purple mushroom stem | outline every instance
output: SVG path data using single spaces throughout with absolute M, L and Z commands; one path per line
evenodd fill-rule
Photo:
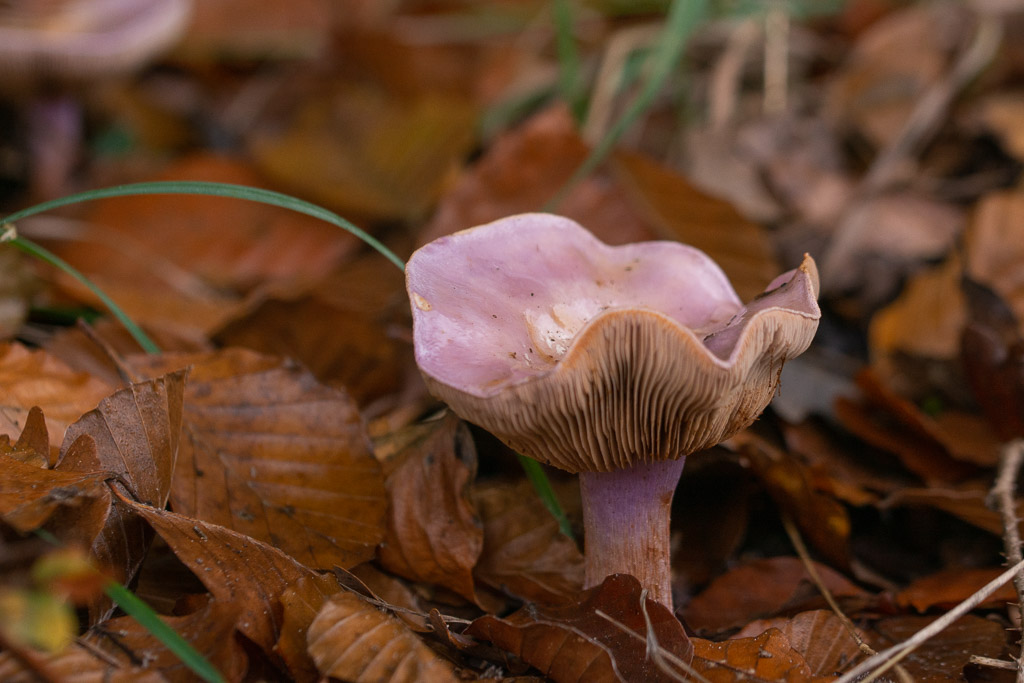
M 675 459 L 645 463 L 609 472 L 581 472 L 579 478 L 585 528 L 585 588 L 598 585 L 610 574 L 623 573 L 633 575 L 648 589 L 653 599 L 665 605 L 672 605 L 670 554 L 669 550 L 671 509 L 674 493 L 684 465 L 685 457 Z

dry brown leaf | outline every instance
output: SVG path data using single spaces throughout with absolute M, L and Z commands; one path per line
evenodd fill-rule
M 472 571 L 481 553 L 484 541 L 483 526 L 469 497 L 469 486 L 475 477 L 477 464 L 475 447 L 468 429 L 454 414 L 450 413 L 440 420 L 414 429 L 417 435 L 384 464 L 387 475 L 386 485 L 390 501 L 387 534 L 378 551 L 378 557 L 384 569 L 412 580 L 444 586 L 471 601 L 476 600 Z
M 475 108 L 465 99 L 431 93 L 401 99 L 383 90 L 348 84 L 339 87 L 336 79 L 323 84 L 315 98 L 308 98 L 299 107 L 292 120 L 278 126 L 274 132 L 258 133 L 249 141 L 249 148 L 261 170 L 277 182 L 344 214 L 377 219 L 421 219 L 435 202 L 472 143 Z
M 963 670 L 972 655 L 993 658 L 1002 658 L 1007 646 L 1007 632 L 1003 625 L 996 621 L 973 615 L 963 617 L 915 650 L 901 661 L 901 665 L 917 683 L 944 683 L 951 680 L 964 680 Z M 877 622 L 872 631 L 868 632 L 870 646 L 880 651 L 898 643 L 904 642 L 933 621 L 935 617 L 913 616 L 899 616 Z
M 877 147 L 885 146 L 899 133 L 915 105 L 927 88 L 943 76 L 950 57 L 960 43 L 966 40 L 972 22 L 966 5 L 955 3 L 914 4 L 901 11 L 890 12 L 860 35 L 844 66 L 829 80 L 826 113 L 828 117 L 846 127 L 854 129 Z
M 99 532 L 105 521 L 111 498 L 106 482 L 110 475 L 105 472 L 66 472 L 41 468 L 5 455 L 0 455 L 0 469 L 5 473 L 0 480 L 0 520 L 23 533 L 40 528 L 62 508 L 65 512 L 58 518 L 67 524 L 59 524 L 50 530 L 67 542 L 78 542 L 88 546 Z M 91 446 L 95 449 L 95 443 L 90 440 Z
M 809 469 L 798 459 L 786 451 L 775 447 L 750 431 L 743 431 L 728 440 L 725 445 L 737 449 L 752 469 L 764 483 L 769 493 L 779 506 L 791 516 L 810 544 L 823 554 L 826 558 L 839 567 L 848 567 L 850 558 L 848 543 L 852 524 L 845 508 L 833 499 L 818 492 L 811 486 Z
M 912 607 L 919 612 L 924 612 L 934 607 L 949 609 L 970 597 L 985 585 L 1001 574 L 1005 570 L 997 568 L 958 568 L 954 567 L 917 579 L 897 594 L 896 601 L 902 607 Z M 1012 583 L 1007 583 L 986 599 L 979 607 L 997 609 L 1016 600 L 1016 592 Z
M 310 626 L 308 634 L 308 650 L 322 675 L 362 683 L 445 683 L 458 681 L 450 664 L 438 656 L 397 618 L 366 602 L 354 593 L 341 592 L 334 595 L 323 607 Z
M 105 290 L 136 322 L 200 342 L 205 335 L 245 310 L 242 295 L 254 287 L 311 281 L 322 275 L 358 246 L 356 238 L 337 227 L 291 211 L 236 199 L 190 195 L 141 195 L 98 202 L 83 230 L 69 242 L 54 246 L 54 250 Z M 210 155 L 198 155 L 179 161 L 154 180 L 201 180 L 264 187 L 263 179 L 241 163 Z M 94 302 L 94 296 L 65 276 L 59 281 L 84 300 Z
M 90 223 L 112 232 L 120 240 L 144 245 L 147 252 L 158 255 L 171 266 L 198 277 L 208 285 L 232 291 L 243 291 L 272 282 L 313 281 L 325 274 L 359 245 L 357 238 L 335 226 L 314 218 L 281 208 L 235 199 L 194 195 L 141 195 L 100 201 L 90 215 Z M 266 188 L 265 180 L 241 162 L 220 156 L 199 154 L 177 161 L 154 180 L 167 181 L 183 180 L 228 183 Z M 84 270 L 110 274 L 129 265 L 104 261 Z M 77 256 L 81 249 L 76 245 L 72 251 Z
M 300 681 L 315 681 L 320 677 L 316 665 L 310 656 L 307 646 L 307 638 L 309 627 L 329 598 L 340 588 L 327 582 L 309 577 L 302 577 L 286 588 L 279 598 L 283 609 L 279 639 L 275 646 L 274 650 L 284 661 L 293 679 Z
M 284 3 L 271 1 L 256 3 L 251 0 L 206 0 L 193 6 L 190 21 L 175 49 L 172 57 L 203 62 L 218 62 L 228 59 L 248 61 L 272 58 L 311 58 L 321 53 L 326 46 L 331 28 L 331 3 L 327 0 L 290 0 Z
M 805 683 L 816 680 L 805 660 L 793 649 L 785 635 L 777 629 L 771 628 L 758 636 L 716 643 L 700 639 L 693 639 L 694 654 L 693 668 L 712 683 L 738 683 L 749 680 L 766 681 L 784 681 L 788 683 Z
M 961 332 L 966 321 L 966 304 L 960 285 L 962 271 L 959 258 L 954 256 L 939 266 L 921 271 L 912 278 L 896 300 L 874 315 L 870 321 L 869 342 L 873 362 L 887 365 L 892 362 L 891 356 L 898 353 L 941 360 L 954 359 L 958 353 Z M 887 376 L 894 373 L 887 366 L 883 371 Z
M 402 272 L 381 256 L 374 254 L 361 257 L 320 281 L 313 292 L 297 298 L 270 298 L 241 318 L 232 322 L 216 333 L 217 343 L 227 346 L 241 346 L 298 360 L 323 382 L 344 388 L 362 407 L 385 396 L 396 394 L 411 374 L 419 381 L 409 341 L 401 340 L 409 325 L 409 306 Z
M 857 375 L 857 384 L 866 398 L 859 402 L 840 396 L 835 403 L 835 413 L 842 425 L 869 444 L 895 455 L 906 468 L 925 481 L 938 484 L 962 481 L 977 470 L 977 463 L 992 464 L 996 455 L 994 441 L 978 444 L 976 439 L 967 440 L 960 434 L 946 432 L 932 419 L 923 414 L 917 407 L 887 387 L 868 369 Z
M 826 296 L 854 291 L 857 298 L 871 308 L 888 300 L 897 289 L 906 273 L 911 272 L 923 263 L 946 255 L 966 224 L 966 215 L 960 207 L 926 196 L 906 191 L 876 196 L 851 204 L 836 228 L 828 249 L 821 259 L 822 293 Z
M 420 243 L 425 243 L 443 235 L 492 221 L 508 215 L 539 210 L 546 204 L 586 158 L 590 150 L 576 131 L 570 114 L 564 107 L 558 106 L 539 113 L 517 128 L 504 134 L 491 145 L 483 158 L 463 174 L 441 201 L 432 220 L 418 236 Z M 656 234 L 630 204 L 618 187 L 605 176 L 593 174 L 577 186 L 558 206 L 558 212 L 577 221 L 607 244 L 620 244 L 656 238 Z
M 466 635 L 485 639 L 521 658 L 558 683 L 576 682 L 647 681 L 651 683 L 678 679 L 678 669 L 671 668 L 668 674 L 645 652 L 649 642 L 656 642 L 659 649 L 686 663 L 691 659 L 693 648 L 681 625 L 668 608 L 648 597 L 634 577 L 618 574 L 607 577 L 602 584 L 579 595 L 577 601 L 554 607 L 528 606 L 505 618 L 486 615 L 477 619 L 465 631 Z
M 44 411 L 51 447 L 57 449 L 63 441 L 67 427 L 84 413 L 96 407 L 99 401 L 111 392 L 111 387 L 85 373 L 74 371 L 46 352 L 38 350 L 29 350 L 20 343 L 0 344 L 0 384 L 4 389 L 4 397 L 0 406 L 0 432 L 12 435 L 21 431 L 31 407 L 38 406 Z
M 800 613 L 789 619 L 770 619 L 751 622 L 731 639 L 740 639 L 758 636 L 771 628 L 776 628 L 786 637 L 792 649 L 802 656 L 814 676 L 837 676 L 862 654 L 856 641 L 843 624 L 841 619 L 833 612 L 828 610 L 812 610 Z
M 527 481 L 514 485 L 495 483 L 476 487 L 474 497 L 484 524 L 484 546 L 474 573 L 481 582 L 519 599 L 544 603 L 558 603 L 579 592 L 583 582 L 583 557 L 573 541 L 561 533 L 557 522 L 545 508 Z
M 1024 95 L 1019 91 L 1014 92 L 996 92 L 988 94 L 979 104 L 979 117 L 983 125 L 999 137 L 1006 151 L 1020 161 L 1024 161 Z
M 102 470 L 107 478 L 114 479 L 136 500 L 162 507 L 167 503 L 178 450 L 182 416 L 182 397 L 185 371 L 177 371 L 152 380 L 131 385 L 104 399 L 95 410 L 89 411 L 67 429 L 57 470 L 66 473 L 91 474 Z M 126 583 L 133 577 L 145 555 L 150 540 L 144 524 L 129 508 L 116 504 L 110 507 L 101 531 L 92 543 L 92 551 L 101 565 L 119 582 Z M 101 618 L 111 604 L 105 597 L 89 605 L 93 624 Z M 95 441 L 95 448 L 83 448 L 86 438 Z
M 988 489 L 979 487 L 976 483 L 970 483 L 960 486 L 935 486 L 927 488 L 902 488 L 887 496 L 880 504 L 880 508 L 925 506 L 944 511 L 968 523 L 998 536 L 1003 534 L 1003 526 L 999 513 L 987 506 Z M 1024 519 L 1024 501 L 1020 501 L 1017 507 L 1017 517 Z
M 635 153 L 619 151 L 614 158 L 614 177 L 628 198 L 654 228 L 660 238 L 680 241 L 704 251 L 723 269 L 742 300 L 747 301 L 762 293 L 764 289 L 780 272 L 767 231 L 757 224 L 741 216 L 731 204 L 698 190 L 682 176 L 650 159 Z
M 1019 266 L 1024 260 L 1024 190 L 991 193 L 978 203 L 965 239 L 966 258 L 964 264 L 964 270 L 971 279 L 987 286 L 999 294 L 1014 312 L 1020 331 L 1024 336 L 1024 270 Z
M 21 433 L 14 445 L 10 444 L 10 436 L 6 434 L 0 434 L 0 453 L 30 465 L 43 468 L 49 467 L 51 454 L 48 433 L 45 418 L 40 408 L 36 406 L 29 410 Z
M 849 504 L 859 506 L 876 503 L 881 495 L 912 484 L 908 475 L 902 477 L 864 458 L 862 451 L 841 440 L 828 425 L 815 421 L 806 421 L 800 424 L 783 424 L 782 429 L 787 449 L 806 461 L 810 470 L 809 475 L 814 488 Z
M 64 683 L 165 683 L 169 680 L 157 672 L 149 670 L 142 666 L 121 667 L 102 657 L 91 649 L 76 642 L 59 654 L 43 657 L 35 668 L 41 668 L 52 680 Z M 17 656 L 8 651 L 0 654 L 0 679 L 8 683 L 38 683 L 40 678 L 37 672 L 26 666 L 18 660 Z
M 292 364 L 240 348 L 207 353 L 138 357 L 130 361 L 137 372 L 151 376 L 173 368 L 191 366 L 190 379 L 185 391 L 184 433 L 170 498 L 176 512 L 218 524 L 273 545 L 311 567 L 352 566 L 372 557 L 383 535 L 387 502 L 381 468 L 373 456 L 358 411 L 344 392 L 318 384 L 310 373 Z
M 82 639 L 85 643 L 103 652 L 109 660 L 127 669 L 142 662 L 147 671 L 156 671 L 168 681 L 195 681 L 195 674 L 155 636 L 132 617 L 119 617 L 93 626 Z M 241 681 L 247 669 L 247 658 L 235 634 L 237 606 L 210 601 L 202 608 L 185 616 L 161 617 L 173 629 L 229 681 Z
M 175 554 L 196 576 L 210 592 L 216 602 L 234 607 L 236 628 L 270 656 L 280 638 L 283 608 L 281 599 L 286 590 L 302 579 L 317 583 L 325 593 L 333 592 L 337 584 L 333 576 L 318 574 L 275 548 L 226 528 L 164 510 L 125 501 L 124 505 L 143 518 L 171 548 Z
M 717 633 L 744 626 L 754 619 L 775 616 L 785 612 L 791 613 L 821 606 L 824 602 L 801 561 L 794 557 L 776 557 L 749 562 L 717 578 L 702 592 L 695 597 L 684 610 L 685 623 L 698 632 Z M 825 585 L 836 598 L 865 598 L 867 593 L 827 566 L 815 563 L 816 568 Z

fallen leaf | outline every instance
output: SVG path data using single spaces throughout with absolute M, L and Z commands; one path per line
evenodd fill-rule
M 660 238 L 679 241 L 704 251 L 723 269 L 742 300 L 747 302 L 762 293 L 767 285 L 778 275 L 779 269 L 767 231 L 759 225 L 741 216 L 731 204 L 698 190 L 681 175 L 639 154 L 620 150 L 613 159 L 614 176 L 624 193 L 654 228 Z
M 800 559 L 793 557 L 776 557 L 753 561 L 736 568 L 717 578 L 690 602 L 683 611 L 686 623 L 696 631 L 710 634 L 744 626 L 754 619 L 774 616 L 820 607 L 824 602 Z M 866 599 L 867 593 L 827 566 L 815 563 L 816 568 L 824 584 L 837 599 L 850 598 Z
M 447 181 L 467 153 L 473 138 L 475 107 L 465 99 L 433 93 L 400 98 L 384 90 L 331 79 L 318 88 L 318 95 L 298 104 L 292 119 L 276 126 L 274 131 L 259 131 L 252 135 L 248 145 L 258 167 L 277 182 L 344 214 L 387 220 L 422 218 L 435 203 Z
M 281 596 L 301 579 L 318 583 L 324 592 L 332 592 L 337 583 L 333 576 L 317 573 L 275 548 L 229 529 L 182 515 L 125 500 L 123 504 L 146 521 L 211 593 L 215 602 L 234 607 L 237 629 L 270 656 L 281 635 L 282 611 Z
M 791 646 L 785 635 L 777 629 L 771 628 L 756 637 L 725 641 L 718 643 L 700 639 L 693 639 L 694 656 L 693 661 L 694 669 L 713 683 L 729 683 L 749 680 L 768 681 L 784 681 L 788 683 L 804 683 L 817 680 L 804 660 Z
M 143 195 L 98 201 L 89 217 L 90 224 L 111 232 L 115 239 L 141 245 L 146 253 L 157 255 L 171 267 L 199 279 L 208 286 L 239 293 L 274 282 L 313 281 L 327 273 L 345 256 L 355 250 L 360 242 L 344 230 L 315 218 L 281 208 L 239 199 L 186 194 L 182 195 Z M 265 188 L 268 184 L 257 173 L 240 161 L 212 154 L 198 154 L 176 161 L 153 181 L 207 181 Z M 124 268 L 126 277 L 137 274 L 126 263 L 103 261 L 91 266 L 80 257 L 74 260 L 87 272 L 99 271 L 108 277 Z M 81 254 L 81 245 L 74 245 L 73 256 Z M 145 273 L 142 282 L 148 281 L 151 274 Z
M 49 467 L 51 454 L 48 433 L 44 415 L 38 406 L 34 406 L 28 412 L 22 432 L 14 444 L 10 445 L 10 436 L 6 434 L 0 435 L 0 452 L 27 464 L 43 468 Z
M 963 443 L 958 434 L 945 433 L 936 422 L 926 416 L 915 406 L 884 385 L 867 369 L 857 375 L 857 384 L 865 396 L 864 400 L 856 401 L 841 397 L 836 400 L 835 413 L 842 425 L 867 443 L 897 456 L 904 467 L 925 481 L 938 484 L 961 481 L 977 471 L 977 466 L 971 463 L 980 461 L 991 463 L 994 455 L 994 444 L 990 441 L 988 452 L 973 452 L 973 442 Z
M 308 638 L 308 650 L 322 675 L 362 683 L 396 683 L 426 681 L 433 683 L 454 682 L 458 680 L 450 664 L 439 657 L 399 620 L 363 600 L 354 593 L 341 592 L 336 594 L 325 604 L 309 627 Z
M 354 260 L 320 281 L 313 290 L 296 297 L 281 296 L 269 298 L 240 319 L 234 320 L 215 334 L 216 342 L 226 346 L 241 346 L 299 361 L 324 383 L 343 387 L 362 407 L 398 393 L 411 375 L 420 381 L 408 338 L 409 308 L 403 274 L 382 256 L 369 254 Z M 312 320 L 332 322 L 328 324 L 308 324 Z
M 308 651 L 307 640 L 310 626 L 323 606 L 340 587 L 309 577 L 301 577 L 283 591 L 280 597 L 282 612 L 280 636 L 273 650 L 284 661 L 292 677 L 298 681 L 317 681 L 319 676 L 316 666 Z
M 476 619 L 465 631 L 466 635 L 485 639 L 526 661 L 557 683 L 576 682 L 646 681 L 651 682 L 678 680 L 678 669 L 662 670 L 645 651 L 650 645 L 688 664 L 694 650 L 681 625 L 668 608 L 647 597 L 636 578 L 616 573 L 606 578 L 602 584 L 579 595 L 578 601 L 555 607 L 528 606 L 505 618 L 488 615 Z
M 93 626 L 82 639 L 84 643 L 105 655 L 110 662 L 115 662 L 125 669 L 142 664 L 147 671 L 156 671 L 168 681 L 194 681 L 196 676 L 165 643 L 132 617 L 119 617 Z M 203 608 L 187 615 L 161 618 L 229 681 L 241 681 L 247 669 L 247 658 L 235 634 L 237 606 L 209 601 Z
M 517 128 L 500 136 L 480 160 L 460 177 L 442 199 L 432 220 L 418 235 L 421 244 L 450 233 L 489 222 L 508 215 L 541 210 L 589 154 L 589 149 L 577 133 L 570 114 L 566 108 L 557 105 L 534 116 Z M 600 239 L 610 245 L 653 239 L 656 235 L 609 178 L 596 173 L 582 182 L 558 205 L 558 212 L 579 222 Z
M 730 438 L 724 445 L 736 449 L 766 486 L 768 492 L 779 506 L 788 513 L 810 544 L 837 566 L 848 567 L 850 560 L 849 541 L 851 523 L 845 508 L 833 499 L 818 492 L 811 487 L 807 467 L 790 453 L 775 447 L 750 431 L 743 431 Z
M 965 233 L 964 246 L 966 256 L 964 263 L 965 273 L 973 280 L 991 288 L 1005 300 L 1013 312 L 1022 335 L 1024 335 L 1024 278 L 1021 273 L 1020 263 L 1024 258 L 1024 192 L 1018 190 L 990 193 L 979 201 L 973 214 L 969 230 Z
M 8 683 L 36 683 L 40 680 L 37 672 L 40 668 L 53 680 L 68 683 L 94 683 L 100 681 L 107 683 L 167 683 L 168 679 L 157 672 L 148 670 L 142 666 L 121 667 L 109 661 L 88 647 L 76 643 L 60 653 L 48 656 L 37 662 L 34 670 L 24 665 L 13 652 L 7 651 L 0 653 L 0 679 Z
M 975 615 L 966 615 L 916 649 L 900 662 L 903 667 L 918 683 L 938 683 L 953 680 L 963 680 L 963 670 L 972 655 L 994 658 L 1002 658 L 1007 646 L 1007 634 L 1003 624 Z M 868 633 L 870 645 L 879 651 L 907 640 L 933 621 L 934 617 L 914 616 L 900 616 L 878 621 Z
M 926 269 L 914 275 L 897 298 L 870 319 L 869 342 L 873 363 L 893 363 L 891 356 L 899 353 L 941 360 L 954 359 L 959 351 L 959 338 L 966 319 L 966 303 L 960 285 L 962 270 L 959 257 L 953 256 L 938 266 Z M 893 370 L 887 370 L 885 374 L 894 374 Z
M 211 522 L 274 545 L 310 567 L 352 566 L 372 557 L 383 534 L 387 501 L 380 467 L 373 455 L 357 409 L 344 392 L 321 385 L 307 371 L 285 361 L 239 348 L 206 353 L 135 357 L 129 361 L 137 372 L 152 376 L 174 368 L 191 367 L 190 380 L 185 390 L 182 445 L 171 491 L 171 501 L 176 512 Z
M 777 629 L 789 642 L 792 649 L 803 657 L 813 676 L 838 676 L 863 654 L 856 641 L 833 611 L 825 610 L 812 610 L 797 614 L 791 618 L 759 620 L 750 623 L 730 640 L 756 637 L 771 628 Z
M 383 569 L 412 580 L 444 586 L 471 601 L 476 600 L 472 571 L 482 551 L 484 540 L 483 526 L 469 495 L 469 487 L 476 474 L 476 451 L 467 426 L 449 412 L 441 420 L 415 428 L 416 435 L 400 452 L 384 462 L 389 501 L 387 533 L 377 553 Z
M 4 397 L 0 406 L 0 433 L 12 434 L 19 433 L 26 420 L 30 408 L 37 405 L 44 411 L 51 446 L 55 451 L 63 442 L 67 427 L 84 413 L 96 407 L 97 403 L 111 392 L 113 388 L 83 372 L 75 372 L 45 351 L 31 350 L 18 343 L 0 344 L 0 386 L 4 386 Z
M 984 126 L 998 136 L 1006 151 L 1020 161 L 1024 161 L 1024 95 L 1019 91 L 1014 92 L 997 92 L 991 93 L 984 97 L 978 106 L 978 116 Z
M 829 425 L 816 421 L 806 421 L 799 424 L 784 424 L 782 428 L 786 448 L 806 461 L 810 470 L 810 480 L 816 489 L 847 503 L 857 506 L 876 503 L 881 495 L 914 484 L 909 475 L 901 475 L 864 457 L 863 451 L 838 438 L 831 430 Z
M 967 483 L 960 486 L 935 486 L 927 488 L 902 488 L 892 493 L 880 502 L 879 506 L 882 510 L 894 507 L 926 506 L 946 512 L 966 522 L 998 536 L 1003 534 L 1003 526 L 999 513 L 988 506 L 986 501 L 989 491 L 987 487 L 981 488 L 975 483 Z M 1024 519 L 1024 501 L 1017 504 L 1017 516 Z
M 142 195 L 99 201 L 84 228 L 67 243 L 53 246 L 56 253 L 80 270 L 111 296 L 126 313 L 142 326 L 167 330 L 200 344 L 207 334 L 243 312 L 247 306 L 244 295 L 256 286 L 282 286 L 311 281 L 325 273 L 359 245 L 357 239 L 334 225 L 281 208 L 238 199 L 181 194 L 175 195 Z M 197 155 L 180 160 L 153 181 L 196 180 L 265 187 L 263 179 L 242 163 L 214 155 Z M 58 281 L 82 301 L 94 302 L 94 296 L 71 278 L 61 277 Z
M 250 60 L 312 58 L 322 53 L 328 42 L 331 26 L 331 8 L 329 0 L 291 0 L 287 3 L 269 2 L 254 3 L 249 0 L 207 0 L 193 7 L 188 25 L 174 49 L 173 58 L 192 61 L 217 63 L 226 60 L 246 62 Z
M 877 148 L 888 145 L 901 130 L 914 107 L 928 88 L 943 77 L 954 49 L 967 40 L 968 28 L 972 23 L 966 6 L 925 4 L 912 6 L 889 13 L 860 34 L 844 65 L 830 78 L 827 88 L 825 112 L 828 118 L 844 127 L 853 128 Z
M 974 397 L 980 405 L 991 426 L 1003 441 L 1024 437 L 1024 340 L 1021 336 L 1017 320 L 1007 305 L 995 292 L 981 285 L 965 279 L 964 288 L 969 304 L 969 319 L 961 338 L 961 355 L 967 380 Z
M 178 371 L 149 381 L 133 384 L 104 399 L 95 410 L 89 411 L 67 429 L 57 470 L 66 473 L 92 474 L 101 470 L 107 478 L 116 480 L 135 500 L 161 507 L 167 503 L 177 456 L 182 416 L 182 396 L 185 371 Z M 117 503 L 109 507 L 102 529 L 91 545 L 100 566 L 121 583 L 127 583 L 135 574 L 144 557 L 149 544 L 149 536 L 143 522 L 129 509 Z M 112 604 L 102 596 L 89 606 L 92 624 L 104 617 Z M 81 448 L 84 439 L 95 441 L 95 448 Z
M 61 507 L 68 510 L 61 520 L 70 523 L 53 529 L 64 542 L 78 542 L 90 545 L 105 522 L 111 499 L 106 480 L 111 476 L 105 472 L 67 472 L 47 469 L 25 463 L 6 455 L 0 455 L 0 468 L 5 474 L 0 480 L 0 519 L 18 531 L 25 533 L 41 528 Z M 95 449 L 95 442 L 90 441 L 91 447 Z
M 498 483 L 477 486 L 473 492 L 484 526 L 484 545 L 474 573 L 481 582 L 522 600 L 550 603 L 563 601 L 581 590 L 583 581 L 583 557 L 573 541 L 561 533 L 557 522 L 543 505 L 527 481 L 514 485 Z
M 920 613 L 935 607 L 950 609 L 971 596 L 1005 570 L 996 568 L 948 568 L 916 580 L 896 595 L 896 602 L 902 607 L 912 607 Z M 1018 599 L 1012 582 L 1004 585 L 980 604 L 979 608 L 997 609 Z
M 928 261 L 939 258 L 948 253 L 967 222 L 965 213 L 960 207 L 933 198 L 904 191 L 864 199 L 850 206 L 835 229 L 827 250 L 821 258 L 822 294 L 827 297 L 851 291 L 867 310 L 871 310 L 890 299 L 902 283 L 903 277 Z

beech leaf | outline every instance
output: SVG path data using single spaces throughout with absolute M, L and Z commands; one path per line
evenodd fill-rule
M 133 361 L 134 369 L 145 374 L 157 374 L 171 368 L 191 366 L 190 380 L 185 390 L 184 437 L 171 491 L 172 505 L 177 512 L 226 527 L 275 546 L 310 567 L 350 567 L 373 557 L 375 548 L 383 536 L 387 502 L 380 465 L 371 453 L 369 441 L 355 405 L 344 392 L 320 385 L 310 373 L 290 363 L 242 349 L 229 349 L 217 352 L 140 357 Z
M 453 683 L 458 680 L 449 664 L 440 658 L 396 617 L 389 615 L 350 592 L 338 592 L 325 604 L 309 628 L 308 639 L 309 653 L 324 676 L 360 683 L 415 683 L 421 681 L 429 683 Z
M 487 640 L 521 658 L 558 683 L 580 682 L 643 681 L 651 682 L 672 681 L 678 678 L 660 669 L 646 651 L 648 644 L 655 641 L 660 649 L 687 663 L 692 657 L 693 647 L 679 622 L 667 607 L 647 597 L 639 582 L 632 576 L 618 574 L 607 577 L 601 585 L 580 594 L 579 601 L 555 607 L 528 606 L 505 618 L 488 615 L 478 618 L 466 630 L 464 634 Z

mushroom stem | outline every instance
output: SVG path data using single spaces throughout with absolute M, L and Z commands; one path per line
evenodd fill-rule
M 682 457 L 674 460 L 657 461 L 608 472 L 580 472 L 580 483 L 585 532 L 585 587 L 598 586 L 609 574 L 622 573 L 633 575 L 649 590 L 652 598 L 672 608 L 670 552 L 670 523 L 672 499 L 686 459 Z

